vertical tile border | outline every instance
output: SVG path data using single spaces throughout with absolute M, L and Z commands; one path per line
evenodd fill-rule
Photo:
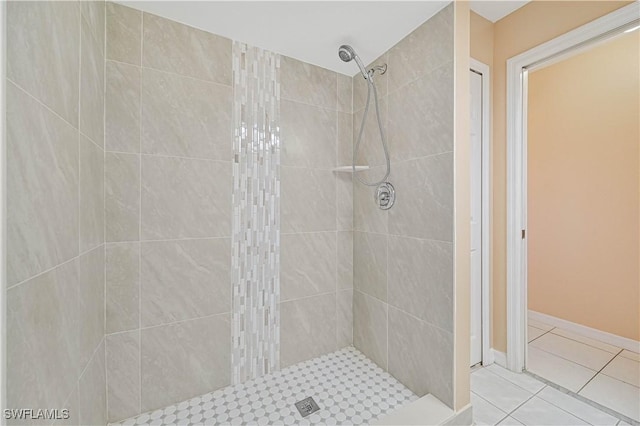
M 234 157 L 233 161 L 232 226 L 232 383 L 237 384 L 279 370 L 280 348 L 279 281 L 280 255 L 280 130 L 279 126 L 280 80 L 280 55 L 238 42 L 234 42 L 232 48 L 233 88 L 234 92 L 233 111 L 233 135 Z

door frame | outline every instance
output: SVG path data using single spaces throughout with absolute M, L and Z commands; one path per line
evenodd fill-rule
M 475 72 L 482 75 L 482 133 L 481 137 L 482 151 L 482 193 L 481 197 L 482 213 L 481 223 L 482 233 L 481 253 L 482 265 L 481 288 L 481 302 L 482 334 L 481 338 L 482 346 L 482 365 L 492 364 L 494 360 L 491 344 L 492 319 L 491 310 L 491 217 L 491 142 L 491 75 L 490 66 L 470 57 L 470 71 Z
M 580 27 L 507 60 L 507 352 L 506 356 L 507 366 L 511 371 L 522 372 L 526 365 L 527 355 L 527 242 L 525 233 L 527 228 L 527 109 L 528 71 L 543 67 L 586 49 L 638 24 L 640 13 L 640 2 L 634 2 Z

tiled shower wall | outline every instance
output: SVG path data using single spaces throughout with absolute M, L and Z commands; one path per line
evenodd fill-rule
M 388 180 L 395 186 L 397 198 L 394 207 L 387 211 L 379 210 L 374 203 L 372 189 L 355 182 L 354 187 L 354 345 L 420 396 L 431 393 L 447 404 L 453 407 L 453 193 L 453 5 L 450 4 L 393 47 L 373 63 L 388 63 L 387 74 L 375 77 L 381 101 L 381 114 L 389 145 L 392 172 Z M 372 106 L 365 132 L 361 160 L 376 166 L 362 177 L 378 181 L 384 174 L 384 159 Z M 360 75 L 354 76 L 354 144 L 356 139 L 366 99 L 366 84 Z
M 72 424 L 104 424 L 106 420 L 104 323 L 104 207 L 103 202 L 104 116 L 104 80 L 105 2 L 7 2 L 7 130 L 7 327 L 7 408 L 69 408 Z M 41 420 L 35 424 L 50 424 L 51 420 Z M 9 424 L 30 422 L 9 420 Z
M 106 230 L 106 332 L 108 417 L 111 422 L 229 385 L 231 369 L 231 263 L 232 89 L 231 40 L 114 3 L 107 3 L 105 186 Z M 338 176 L 330 170 L 338 164 L 338 147 L 351 144 L 351 79 L 286 57 L 281 58 L 281 307 L 281 367 L 335 350 L 352 342 L 351 298 L 352 278 L 351 252 L 352 206 L 350 176 Z

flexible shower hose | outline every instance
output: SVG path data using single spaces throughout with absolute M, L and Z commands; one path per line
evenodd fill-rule
M 368 186 L 377 186 L 385 182 L 390 173 L 390 159 L 387 144 L 381 122 L 378 101 L 377 90 L 372 80 L 371 74 L 368 79 L 366 79 L 368 86 L 367 99 L 356 145 L 354 146 L 352 167 L 353 173 L 359 182 Z M 360 178 L 359 174 L 356 171 L 356 164 L 360 146 L 361 143 L 369 108 L 372 89 L 374 94 L 376 115 L 378 123 L 378 126 L 382 144 L 384 150 L 386 162 L 386 172 L 384 176 L 380 181 L 374 182 L 367 182 Z

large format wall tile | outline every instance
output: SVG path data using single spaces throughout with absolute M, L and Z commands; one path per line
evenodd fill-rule
M 397 199 L 393 208 L 389 210 L 389 233 L 399 235 L 453 242 L 453 195 L 454 189 L 453 152 L 439 155 L 394 164 L 392 179 L 397 194 L 402 194 Z
M 389 210 L 380 210 L 374 199 L 375 188 L 363 184 L 357 180 L 354 175 L 353 184 L 353 202 L 354 230 L 378 233 L 387 233 L 388 227 Z M 365 182 L 376 182 L 383 178 L 386 171 L 386 166 L 373 167 L 370 171 L 358 172 Z M 402 197 L 398 194 L 398 198 Z
M 106 31 L 105 33 L 106 13 L 106 1 L 81 1 L 81 14 L 89 25 L 89 27 L 98 44 L 103 54 L 104 54 Z
M 287 234 L 281 236 L 280 301 L 285 301 L 335 291 L 336 287 L 336 232 L 331 232 Z
M 76 256 L 78 251 L 78 132 L 68 124 L 14 85 L 8 82 L 7 89 L 7 280 L 9 286 L 15 284 Z M 9 8 L 18 7 L 12 2 Z
M 230 274 L 231 258 L 231 244 L 229 238 L 174 241 L 146 242 L 141 243 L 141 326 L 145 327 L 222 313 L 231 312 L 231 278 Z
M 353 154 L 353 113 L 338 112 L 337 117 L 337 145 L 338 143 L 337 152 L 337 166 L 347 166 L 352 164 Z
M 387 369 L 387 353 L 388 349 L 387 334 L 387 317 L 388 305 L 372 297 L 358 291 L 354 291 L 353 298 L 353 345 L 383 369 Z
M 283 99 L 280 106 L 281 114 L 281 164 L 287 166 L 331 169 L 336 166 L 336 138 L 337 132 L 335 111 Z
M 231 86 L 231 40 L 220 36 L 191 27 L 157 16 L 146 13 L 144 15 L 143 53 L 142 66 L 158 69 L 227 85 Z
M 79 115 L 79 130 L 85 135 L 95 142 L 100 147 L 104 147 L 104 110 L 105 64 L 101 45 L 95 38 L 89 26 L 83 18 L 81 28 L 80 96 Z
M 353 290 L 342 290 L 337 292 L 337 325 L 336 323 L 337 331 L 337 348 L 349 346 L 353 344 Z
M 142 240 L 231 236 L 231 163 L 227 162 L 161 157 L 144 156 L 142 166 Z
M 285 56 L 281 56 L 281 98 L 286 99 L 335 110 L 337 106 L 337 74 L 329 70 Z
M 281 368 L 331 352 L 336 350 L 336 292 L 281 303 L 281 329 L 280 333 L 281 339 Z
M 231 129 L 232 91 L 231 87 L 207 82 L 149 69 L 143 69 L 142 76 L 142 152 L 146 153 L 231 161 L 232 157 L 232 133 Z
M 148 411 L 229 385 L 230 381 L 230 314 L 223 314 L 169 325 L 141 330 L 141 357 L 142 397 L 141 412 Z
M 336 183 L 336 198 L 337 230 L 342 231 L 350 231 L 354 229 L 353 208 L 353 194 L 354 184 L 352 174 L 340 172 L 341 173 L 336 173 L 335 179 Z
M 137 65 L 141 65 L 142 25 L 142 12 L 113 2 L 107 2 L 106 7 L 106 59 Z
M 131 243 L 110 243 L 106 245 L 106 334 L 139 328 L 140 318 L 140 265 L 140 245 L 136 242 Z
M 389 91 L 391 92 L 436 68 L 446 62 L 453 60 L 453 5 L 450 4 L 437 14 L 419 27 L 397 44 L 389 52 Z M 453 101 L 453 93 L 452 88 L 449 99 Z
M 80 244 L 79 248 L 80 252 L 84 252 L 101 244 L 104 242 L 104 216 L 105 212 L 104 199 L 104 151 L 98 147 L 88 139 L 80 134 L 80 173 L 79 183 L 80 189 L 79 208 L 79 222 Z
M 354 273 L 353 262 L 353 245 L 354 233 L 350 231 L 339 231 L 337 234 L 337 286 L 338 290 L 349 289 L 353 288 L 353 277 Z
M 79 373 L 78 356 L 78 332 L 79 328 L 78 305 L 78 260 L 73 260 L 11 289 L 7 293 L 7 365 L 12 367 L 7 369 L 7 407 L 13 408 L 38 407 L 60 407 L 76 385 Z
M 107 375 L 108 421 L 112 422 L 124 419 L 140 413 L 140 331 L 135 331 L 115 334 L 106 336 L 106 363 Z
M 60 406 L 60 408 L 69 410 L 69 419 L 64 419 L 58 420 L 53 423 L 52 422 L 53 426 L 75 426 L 80 424 L 79 411 L 79 403 L 78 386 L 74 386 L 72 392 L 67 398 L 64 404 Z
M 368 232 L 354 232 L 353 251 L 354 287 L 357 290 L 367 294 L 385 302 L 387 302 L 387 235 L 369 233 Z
M 350 77 L 343 74 L 337 73 L 337 109 L 342 112 L 349 113 L 353 113 L 353 79 Z
M 75 127 L 78 125 L 78 117 L 80 34 L 80 7 L 78 2 L 51 2 L 47 1 L 31 2 L 12 1 L 7 3 L 7 77 L 38 99 Z M 8 98 L 9 108 L 12 101 Z
M 389 344 L 394 350 L 389 352 L 389 372 L 419 396 L 431 393 L 449 406 L 453 406 L 453 363 L 454 359 L 453 348 L 453 334 L 428 324 L 390 306 L 389 311 Z
M 453 243 L 389 236 L 389 247 L 388 278 L 389 282 L 388 295 L 390 304 L 421 319 L 448 331 L 453 332 Z
M 134 241 L 139 239 L 140 219 L 140 155 L 105 153 L 105 207 L 106 241 L 112 242 L 127 241 Z
M 140 152 L 140 112 L 141 68 L 136 66 L 107 60 L 106 67 L 105 123 L 105 150 L 110 151 L 128 152 L 135 153 Z
M 79 317 L 82 321 L 79 336 L 79 360 L 80 372 L 87 365 L 98 345 L 102 341 L 105 330 L 105 252 L 104 245 L 101 246 L 79 257 L 79 292 L 78 303 Z
M 451 61 L 423 77 L 403 87 L 389 96 L 389 120 L 388 129 L 390 150 L 392 161 L 401 161 L 440 153 L 453 151 L 453 100 L 452 96 L 453 88 L 453 62 Z
M 329 170 L 314 170 L 288 167 L 282 166 L 281 171 L 281 233 L 325 231 L 336 230 L 336 211 L 335 178 L 334 173 Z
M 104 341 L 101 341 L 100 347 L 96 350 L 88 366 L 79 380 L 79 424 L 84 425 L 104 425 L 107 423 L 106 378 L 105 351 Z

